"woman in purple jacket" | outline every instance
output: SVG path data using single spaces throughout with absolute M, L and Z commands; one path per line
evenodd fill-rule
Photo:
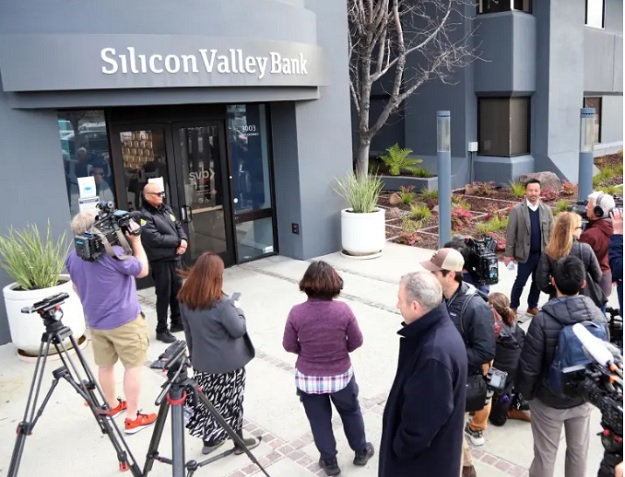
M 286 351 L 297 354 L 295 381 L 297 391 L 311 426 L 315 444 L 320 453 L 319 465 L 329 476 L 338 475 L 340 471 L 336 457 L 336 443 L 332 429 L 331 401 L 342 419 L 344 430 L 350 446 L 355 452 L 353 465 L 364 466 L 375 452 L 372 444 L 366 441 L 363 418 L 358 401 L 358 386 L 355 379 L 349 354 L 363 344 L 363 337 L 355 317 L 347 304 L 333 299 L 339 295 L 343 285 L 342 279 L 330 265 L 322 261 L 311 262 L 298 286 L 308 297 L 307 301 L 293 307 L 289 314 L 284 333 L 283 346 Z

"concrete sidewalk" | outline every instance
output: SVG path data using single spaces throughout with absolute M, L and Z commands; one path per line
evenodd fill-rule
M 274 257 L 227 269 L 225 275 L 225 292 L 242 292 L 241 305 L 246 311 L 249 331 L 257 350 L 257 356 L 247 367 L 247 384 L 245 396 L 246 432 L 263 436 L 263 443 L 253 451 L 272 477 L 326 475 L 317 467 L 318 456 L 303 409 L 295 394 L 293 365 L 296 357 L 283 351 L 281 344 L 283 329 L 288 312 L 293 305 L 306 299 L 296 286 L 309 263 L 281 257 Z M 352 355 L 368 437 L 377 448 L 381 433 L 381 418 L 385 401 L 396 369 L 398 346 L 397 331 L 402 320 L 395 307 L 398 282 L 402 274 L 420 269 L 419 262 L 430 258 L 432 251 L 388 243 L 383 256 L 379 259 L 364 261 L 345 259 L 337 253 L 322 257 L 338 269 L 344 279 L 345 287 L 341 296 L 353 309 L 364 335 L 364 345 Z M 117 459 L 108 438 L 100 434 L 98 426 L 78 395 L 66 382 L 61 382 L 55 391 L 32 435 L 27 439 L 20 470 L 20 476 L 118 476 Z M 472 449 L 479 477 L 525 476 L 532 459 L 533 445 L 529 423 L 511 421 L 501 428 L 491 426 L 485 433 L 486 445 Z M 15 428 L 22 417 L 35 364 L 17 360 L 12 344 L 0 348 L 0 476 L 7 474 L 15 437 Z M 262 474 L 245 456 L 230 456 L 197 471 L 197 476 L 234 477 Z M 335 425 L 342 476 L 377 477 L 377 455 L 363 469 L 350 464 L 353 457 L 336 416 Z M 153 289 L 140 291 L 141 301 L 150 323 L 151 342 L 147 357 L 153 361 L 167 346 L 154 339 L 155 315 Z M 164 380 L 162 373 L 145 368 L 142 400 L 144 411 L 155 412 L 154 401 Z M 592 420 L 588 476 L 596 475 L 603 451 L 599 438 L 594 436 L 600 429 L 600 415 L 595 409 Z M 148 429 L 126 439 L 142 468 L 152 431 Z M 500 281 L 492 290 L 509 293 L 515 274 L 501 264 Z M 186 459 L 201 459 L 201 440 L 185 435 Z M 159 450 L 163 456 L 171 456 L 171 429 L 167 424 Z M 168 465 L 156 462 L 150 476 L 171 476 L 171 469 Z M 557 463 L 556 475 L 563 475 L 564 445 L 562 441 Z M 48 364 L 44 394 L 51 379 L 51 371 L 60 366 L 58 361 Z M 86 346 L 84 354 L 94 371 L 91 346 Z M 117 373 L 120 393 L 122 370 Z

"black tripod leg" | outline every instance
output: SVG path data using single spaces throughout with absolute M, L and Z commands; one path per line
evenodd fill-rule
M 151 470 L 153 466 L 154 460 L 158 459 L 159 457 L 158 447 L 161 439 L 168 413 L 170 405 L 167 399 L 163 399 L 162 403 L 161 403 L 151 440 L 147 452 L 147 457 L 141 477 L 145 477 Z
M 253 463 L 257 465 L 264 475 L 269 476 L 269 475 L 253 454 L 249 450 L 243 441 L 243 440 L 232 428 L 225 420 L 202 391 L 194 387 L 192 391 L 207 408 L 216 420 L 234 442 L 243 450 Z
M 37 407 L 37 403 L 50 346 L 52 339 L 49 335 L 47 341 L 42 341 L 40 347 L 30 388 L 23 420 L 18 424 L 17 431 L 17 436 L 8 471 L 7 477 L 16 477 L 18 472 L 25 444 L 26 437 L 31 434 L 36 421 L 35 412 Z M 55 379 L 37 415 L 40 416 L 46 403 L 47 403 L 52 392 L 58 383 Z
M 171 423 L 172 431 L 172 455 L 173 477 L 184 477 L 185 465 L 184 428 L 184 404 L 186 397 L 186 391 L 181 387 L 172 387 L 168 395 L 167 399 L 172 408 L 172 419 Z

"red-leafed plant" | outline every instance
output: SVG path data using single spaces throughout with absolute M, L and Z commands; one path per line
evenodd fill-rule
M 451 215 L 452 229 L 455 231 L 459 231 L 464 227 L 470 224 L 474 217 L 471 211 L 461 206 L 457 206 L 451 211 Z

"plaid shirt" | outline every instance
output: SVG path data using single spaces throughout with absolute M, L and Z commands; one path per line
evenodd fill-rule
M 346 372 L 339 375 L 331 376 L 307 376 L 301 373 L 296 368 L 295 375 L 295 382 L 297 389 L 308 394 L 328 394 L 340 391 L 348 385 L 353 376 L 353 369 L 351 366 Z

